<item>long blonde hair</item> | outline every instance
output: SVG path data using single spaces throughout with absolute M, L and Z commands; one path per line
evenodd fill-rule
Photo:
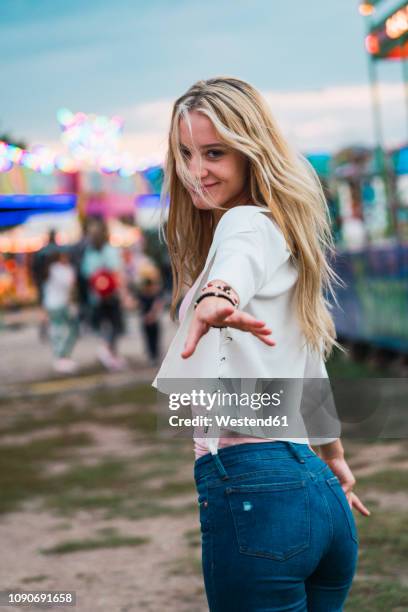
M 335 253 L 327 204 L 319 179 L 307 160 L 292 150 L 282 134 L 266 102 L 255 88 L 240 79 L 228 77 L 217 77 L 196 83 L 174 103 L 171 119 L 162 193 L 162 202 L 170 200 L 165 239 L 168 246 L 173 276 L 173 294 L 170 312 L 173 320 L 184 285 L 191 286 L 203 269 L 214 232 L 212 210 L 197 209 L 193 204 L 187 186 L 192 183 L 200 189 L 190 174 L 180 148 L 179 121 L 193 110 L 202 113 L 210 119 L 221 140 L 234 149 L 244 154 L 249 163 L 249 189 L 253 203 L 268 208 L 286 240 L 299 274 L 295 296 L 299 321 L 307 342 L 327 358 L 335 345 L 342 350 L 336 339 L 335 327 L 329 311 L 330 306 L 325 294 L 329 290 L 334 297 L 333 284 L 341 282 L 329 264 L 327 256 Z

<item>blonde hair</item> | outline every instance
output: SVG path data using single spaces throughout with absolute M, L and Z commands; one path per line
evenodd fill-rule
M 240 79 L 228 77 L 218 77 L 196 83 L 174 103 L 171 119 L 161 201 L 169 199 L 170 204 L 165 238 L 168 246 L 173 276 L 173 293 L 170 313 L 174 321 L 177 306 L 184 285 L 191 286 L 203 269 L 214 232 L 212 210 L 196 209 L 187 188 L 191 184 L 199 192 L 200 185 L 192 178 L 180 149 L 179 120 L 187 117 L 189 111 L 197 111 L 209 118 L 222 141 L 245 156 L 249 163 L 249 190 L 253 204 L 268 208 L 286 240 L 299 274 L 295 292 L 298 317 L 307 343 L 328 358 L 334 346 L 343 349 L 336 339 L 335 327 L 329 311 L 330 305 L 324 294 L 328 289 L 334 297 L 333 283 L 342 283 L 329 264 L 327 256 L 335 253 L 327 204 L 321 184 L 310 163 L 289 146 L 272 115 L 266 102 L 255 88 Z

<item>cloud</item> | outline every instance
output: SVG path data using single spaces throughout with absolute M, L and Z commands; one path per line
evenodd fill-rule
M 333 151 L 341 147 L 354 143 L 373 145 L 375 139 L 374 135 L 371 92 L 369 86 L 361 85 L 351 85 L 326 88 L 310 91 L 288 92 L 265 92 L 264 95 L 268 102 L 274 115 L 288 138 L 294 145 L 303 150 L 323 149 Z M 402 143 L 404 139 L 402 127 L 406 121 L 403 85 L 398 83 L 380 83 L 379 88 L 380 105 L 386 145 L 394 146 Z
M 265 91 L 263 94 L 284 134 L 295 147 L 304 152 L 323 151 L 333 152 L 344 146 L 355 144 L 374 145 L 374 138 L 371 95 L 369 86 L 359 85 L 330 87 L 317 90 L 293 91 Z M 158 99 L 118 110 L 117 114 L 123 117 L 125 122 L 121 148 L 132 153 L 138 161 L 153 157 L 164 158 L 167 144 L 167 134 L 173 101 L 169 99 Z M 386 146 L 396 146 L 403 143 L 406 130 L 401 129 L 406 123 L 403 85 L 398 83 L 380 83 L 379 90 Z
M 372 145 L 374 140 L 371 93 L 368 85 L 345 85 L 305 91 L 266 91 L 262 92 L 285 135 L 297 148 L 304 151 L 323 150 L 332 151 L 354 143 Z M 151 154 L 158 147 L 165 148 L 166 139 L 172 105 L 172 99 L 161 99 L 123 109 L 119 113 L 125 120 L 125 139 L 136 155 Z M 403 85 L 399 83 L 380 83 L 379 92 L 386 144 L 390 146 L 401 144 L 404 140 L 402 126 L 406 123 Z
M 142 132 L 149 131 L 153 129 L 165 133 L 169 127 L 173 100 L 167 99 L 161 99 L 136 105 L 118 111 L 118 114 L 124 118 L 126 130 Z

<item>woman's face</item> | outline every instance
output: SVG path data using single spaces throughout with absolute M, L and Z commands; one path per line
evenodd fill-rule
M 220 140 L 210 119 L 198 111 L 190 111 L 189 116 L 191 124 L 191 133 L 184 119 L 180 119 L 179 128 L 181 151 L 190 172 L 198 180 L 201 185 L 205 198 L 192 189 L 188 188 L 193 203 L 197 208 L 206 210 L 221 207 L 230 208 L 236 205 L 249 203 L 249 195 L 246 177 L 248 163 L 244 155 L 228 146 Z

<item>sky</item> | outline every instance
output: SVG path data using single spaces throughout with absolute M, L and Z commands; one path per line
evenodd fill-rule
M 249 81 L 265 96 L 288 139 L 302 152 L 333 151 L 349 144 L 372 144 L 374 139 L 364 38 L 366 22 L 358 13 L 358 0 L 147 0 L 0 0 L 0 133 L 5 132 L 32 145 L 46 144 L 58 149 L 60 134 L 55 114 L 59 108 L 111 116 L 119 114 L 125 121 L 122 147 L 139 158 L 164 151 L 172 102 L 197 80 L 218 75 L 232 75 Z M 406 116 L 400 63 L 382 62 L 379 66 L 381 104 L 386 145 L 392 146 L 406 140 Z

